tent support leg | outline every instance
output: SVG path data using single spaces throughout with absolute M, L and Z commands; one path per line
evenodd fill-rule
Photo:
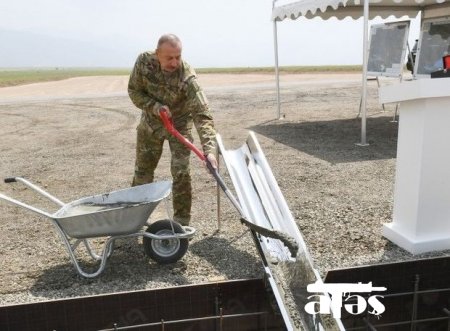
M 276 83 L 277 103 L 277 119 L 281 119 L 282 118 L 281 114 L 280 103 L 281 103 L 280 98 L 280 92 L 279 73 L 278 52 L 277 30 L 277 22 L 275 19 L 273 22 L 274 48 L 275 68 Z M 273 0 L 273 6 L 274 7 L 277 0 Z
M 356 145 L 361 146 L 368 146 L 366 139 L 366 108 L 367 102 L 366 104 L 367 90 L 367 74 L 368 54 L 368 50 L 367 46 L 368 42 L 368 29 L 369 7 L 369 0 L 364 0 L 364 24 L 363 33 L 364 33 L 363 40 L 363 78 L 362 96 L 361 109 L 362 107 L 361 116 L 361 142 Z

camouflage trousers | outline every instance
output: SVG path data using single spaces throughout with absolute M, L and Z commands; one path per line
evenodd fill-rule
M 192 191 L 190 171 L 190 150 L 167 132 L 162 126 L 151 128 L 143 118 L 137 128 L 137 134 L 136 157 L 134 176 L 132 186 L 145 184 L 153 182 L 154 178 L 154 173 L 162 154 L 164 141 L 168 140 L 171 153 L 171 174 L 173 179 L 172 194 L 173 200 L 174 220 L 183 225 L 189 225 L 191 215 L 192 195 Z M 182 128 L 177 128 L 180 133 L 191 141 L 193 141 L 191 130 L 192 124 Z

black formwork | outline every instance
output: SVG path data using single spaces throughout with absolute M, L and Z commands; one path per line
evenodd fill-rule
M 342 315 L 341 319 L 347 331 L 359 330 L 400 331 L 450 331 L 450 257 L 423 259 L 398 263 L 391 263 L 329 271 L 326 276 L 324 282 L 329 283 L 365 283 L 372 282 L 373 287 L 387 287 L 386 291 L 367 294 L 369 296 L 374 294 L 383 295 L 381 301 L 385 307 L 385 311 L 378 317 L 368 313 L 357 315 L 348 314 L 345 309 L 341 310 Z
M 206 330 L 210 331 L 217 330 L 249 331 L 254 330 L 285 330 L 284 324 L 280 315 L 275 311 L 263 280 L 259 279 L 252 279 L 187 286 L 183 286 L 152 290 L 146 290 L 49 301 L 0 307 L 0 330 L 4 331 L 53 330 L 75 331 L 86 330 L 144 330 L 148 331 L 159 330 L 169 331 Z

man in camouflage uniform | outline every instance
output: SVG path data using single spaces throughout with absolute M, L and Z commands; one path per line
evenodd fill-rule
M 215 133 L 213 119 L 205 96 L 197 81 L 194 69 L 181 59 L 182 44 L 178 37 L 172 34 L 166 34 L 160 38 L 155 52 L 145 52 L 139 55 L 129 79 L 128 90 L 130 98 L 136 107 L 142 109 L 141 120 L 137 128 L 137 141 L 135 171 L 132 186 L 153 182 L 154 172 L 162 153 L 164 140 L 168 139 L 171 152 L 171 172 L 173 179 L 173 199 L 174 219 L 184 226 L 189 224 L 191 214 L 192 194 L 190 170 L 189 166 L 190 150 L 168 133 L 164 127 L 159 115 L 160 110 L 165 110 L 172 119 L 175 127 L 180 133 L 193 142 L 192 125 L 196 127 L 204 153 L 211 162 L 213 166 L 217 168 L 217 162 L 214 155 L 215 143 Z

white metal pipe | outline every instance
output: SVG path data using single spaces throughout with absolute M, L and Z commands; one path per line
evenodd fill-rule
M 280 93 L 279 72 L 278 51 L 277 30 L 277 22 L 275 18 L 273 21 L 274 48 L 275 67 L 276 85 L 277 107 L 277 119 L 281 119 L 281 107 L 280 103 L 281 103 L 280 97 Z M 273 0 L 272 8 L 274 8 L 277 0 Z
M 362 83 L 361 114 L 361 141 L 359 145 L 363 146 L 367 146 L 366 137 L 366 113 L 367 101 L 366 103 L 367 95 L 367 75 L 368 53 L 368 31 L 369 9 L 369 0 L 364 0 L 364 6 L 363 39 L 363 72 Z

